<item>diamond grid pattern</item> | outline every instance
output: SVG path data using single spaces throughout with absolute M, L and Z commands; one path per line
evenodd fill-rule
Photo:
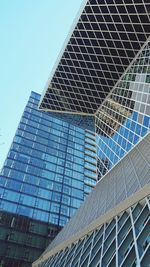
M 100 107 L 97 111 L 95 117 L 97 140 L 98 167 L 99 179 L 114 165 L 141 139 L 149 130 L 150 124 L 150 42 L 147 42 L 138 57 L 123 75 L 121 80 L 117 84 L 111 92 L 105 99 Z
M 45 267 L 56 266 L 68 267 L 77 266 L 88 267 L 117 266 L 121 267 L 136 266 L 131 264 L 135 261 L 138 266 L 143 267 L 148 266 L 149 260 L 149 251 L 150 247 L 149 236 L 149 219 L 150 201 L 149 197 L 142 199 L 140 195 L 136 198 L 133 206 L 126 209 L 122 207 L 123 211 L 118 213 L 116 217 L 112 216 L 112 212 L 103 225 L 97 221 L 97 227 L 93 222 L 99 218 L 103 218 L 104 214 L 117 206 L 130 196 L 132 196 L 141 189 L 144 193 L 144 186 L 148 185 L 150 181 L 149 173 L 150 167 L 150 152 L 149 148 L 150 144 L 150 134 L 148 134 L 115 168 L 108 173 L 105 178 L 100 181 L 76 214 L 57 236 L 48 247 L 43 254 L 41 258 L 32 265 Z M 93 224 L 93 230 L 89 232 L 91 221 Z M 135 252 L 130 254 L 134 246 L 136 247 Z M 145 193 L 144 197 L 149 195 L 148 189 Z M 63 248 L 60 248 L 59 244 L 64 244 Z M 74 238 L 77 233 L 79 234 L 75 240 Z M 114 239 L 116 239 L 116 246 L 114 243 Z M 53 248 L 58 248 L 52 252 Z M 128 201 L 128 205 L 132 202 Z M 111 247 L 111 255 L 109 248 Z M 101 242 L 98 244 L 98 240 Z M 91 245 L 89 248 L 89 242 Z
M 138 52 L 150 34 L 150 19 L 149 15 L 150 11 L 150 5 L 149 1 L 135 0 L 89 0 L 84 9 L 63 54 L 52 79 L 40 105 L 40 109 L 46 108 L 55 111 L 66 111 L 87 114 L 87 113 L 94 114 L 100 105 L 106 97 Z
M 128 209 L 118 215 L 99 227 L 92 231 L 76 242 L 72 243 L 72 244 L 38 265 L 38 267 L 69 267 L 73 266 L 90 267 L 96 267 L 105 266 L 109 267 L 118 266 L 124 267 L 129 266 L 137 266 L 137 262 L 140 267 L 148 266 L 150 245 L 149 244 L 147 234 L 149 232 L 148 228 L 149 220 L 149 198 L 145 198 Z M 143 229 L 140 228 L 139 222 L 143 223 Z

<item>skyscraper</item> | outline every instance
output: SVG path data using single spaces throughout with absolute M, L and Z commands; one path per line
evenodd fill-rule
M 61 110 L 67 113 L 87 115 L 95 118 L 95 132 L 97 141 L 98 177 L 99 181 L 96 187 L 76 214 L 57 236 L 54 240 L 33 266 L 38 267 L 98 267 L 118 266 L 122 267 L 149 266 L 150 260 L 149 224 L 150 164 L 150 72 L 150 2 L 138 0 L 85 0 L 77 18 L 76 24 L 68 38 L 68 42 L 57 62 L 55 72 L 53 72 L 46 87 L 40 102 L 39 109 L 56 112 L 58 118 Z
M 23 114 L 10 149 L 3 167 L 0 179 L 0 257 L 2 266 L 29 266 L 43 251 L 48 244 L 56 235 L 74 213 L 84 200 L 86 196 L 96 184 L 96 156 L 95 133 L 89 130 L 82 129 L 48 114 L 37 110 L 38 103 L 40 98 L 39 94 L 32 92 Z

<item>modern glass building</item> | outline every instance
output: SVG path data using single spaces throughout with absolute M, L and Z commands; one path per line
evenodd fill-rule
M 38 261 L 33 264 L 33 267 L 70 267 L 74 266 L 87 267 L 124 267 L 128 266 L 133 267 L 139 266 L 144 267 L 150 266 L 150 233 L 149 229 L 150 207 L 149 197 L 150 193 L 150 135 L 149 131 L 150 127 L 150 49 L 148 40 L 134 61 L 102 104 L 95 115 L 97 144 L 98 176 L 99 181 L 96 187 L 76 214 L 52 242 L 41 256 Z
M 85 0 L 79 12 L 75 23 L 62 52 L 51 75 L 40 101 L 39 108 L 46 111 L 53 111 L 59 119 L 60 112 L 71 114 L 90 116 L 95 119 L 95 132 L 97 143 L 97 150 L 98 182 L 95 188 L 75 215 L 52 242 L 38 260 L 33 263 L 33 267 L 137 267 L 150 267 L 150 249 L 149 226 L 150 204 L 149 200 L 150 190 L 150 83 L 150 5 L 149 1 L 135 0 Z
M 150 90 L 149 86 L 150 66 L 150 15 L 150 4 L 141 0 L 84 0 L 75 22 L 57 61 L 53 72 L 52 72 L 40 101 L 39 108 L 42 110 L 54 112 L 58 119 L 61 112 L 78 116 L 88 116 L 95 121 L 95 132 L 97 141 L 98 171 L 99 179 L 109 170 L 127 153 L 132 149 L 143 136 L 148 132 L 150 123 L 150 98 L 149 94 Z
M 129 151 L 137 144 L 140 139 L 144 137 L 149 130 L 150 124 L 150 84 L 149 80 L 150 70 L 150 50 L 149 41 L 148 41 L 128 69 L 122 76 L 121 78 L 109 95 L 102 104 L 95 115 L 96 119 L 96 128 L 97 136 L 98 154 L 99 160 L 101 164 L 101 169 L 98 170 L 103 177 L 103 170 L 107 171 L 112 167 Z
M 52 115 L 37 110 L 38 103 L 40 98 L 39 94 L 32 92 L 23 114 L 2 170 L 0 178 L 0 258 L 2 266 L 14 267 L 29 266 L 43 251 L 47 245 L 75 212 L 95 185 L 96 183 L 96 152 L 95 133 L 89 130 L 82 129 L 67 122 L 59 119 Z

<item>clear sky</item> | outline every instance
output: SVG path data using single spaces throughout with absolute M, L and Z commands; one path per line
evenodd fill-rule
M 0 168 L 1 168 L 7 155 L 10 146 L 25 106 L 29 97 L 31 90 L 41 93 L 45 85 L 62 46 L 83 0 L 0 0 L 0 94 L 1 98 L 0 111 Z

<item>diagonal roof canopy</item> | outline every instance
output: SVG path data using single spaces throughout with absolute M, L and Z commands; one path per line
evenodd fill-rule
M 86 199 L 86 200 L 62 230 L 57 236 L 50 244 L 38 260 L 32 266 L 41 266 L 40 261 L 42 261 L 57 253 L 59 251 L 70 245 L 87 234 L 94 229 L 102 224 L 101 219 L 104 223 L 106 219 L 109 220 L 114 217 L 115 212 L 119 213 L 121 210 L 125 210 L 125 200 L 127 200 L 128 205 L 132 205 L 130 197 L 135 198 L 134 203 L 137 202 L 145 196 L 141 196 L 142 189 L 144 188 L 143 192 L 145 195 L 149 194 L 149 177 L 150 167 L 148 161 L 150 154 L 150 133 L 142 139 L 133 149 L 123 158 L 121 162 L 108 173 L 106 175 L 104 179 L 100 180 L 97 184 L 95 188 Z M 51 266 L 49 265 L 43 265 L 42 266 Z M 137 198 L 138 195 L 141 198 Z M 119 207 L 118 205 L 122 205 Z
M 67 44 L 57 64 L 56 69 L 42 97 L 39 107 L 41 109 L 58 112 L 62 111 L 73 112 L 84 114 L 94 114 L 100 105 L 114 86 L 129 65 L 150 35 L 150 2 L 146 0 L 88 0 L 81 12 L 79 19 Z

